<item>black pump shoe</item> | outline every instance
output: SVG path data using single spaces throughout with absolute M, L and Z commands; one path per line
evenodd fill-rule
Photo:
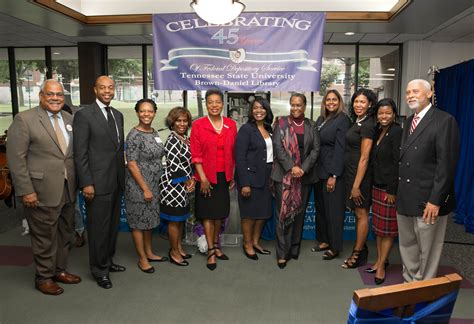
M 183 261 L 179 262 L 173 259 L 172 255 L 171 254 L 171 249 L 168 254 L 169 259 L 170 263 L 174 264 L 178 266 L 188 266 L 189 264 L 189 262 L 185 260 L 184 261 L 184 257 L 183 257 Z
M 280 269 L 284 269 L 286 267 L 287 263 L 287 261 L 283 262 L 278 262 L 277 264 Z
M 380 284 L 384 283 L 385 279 L 385 277 L 383 278 L 374 277 L 374 281 L 376 285 L 382 285 Z
M 242 247 L 243 249 L 243 251 L 246 257 L 253 260 L 258 260 L 258 255 L 256 254 L 250 254 L 246 252 L 248 251 L 246 251 L 244 246 Z

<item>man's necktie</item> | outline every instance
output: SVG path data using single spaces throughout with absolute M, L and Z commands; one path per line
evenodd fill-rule
M 105 109 L 107 113 L 107 119 L 109 128 L 111 132 L 113 138 L 116 143 L 118 143 L 118 138 L 116 125 L 115 120 L 111 112 L 111 110 L 109 106 L 108 105 Z
M 66 142 L 66 140 L 62 131 L 60 127 L 59 121 L 59 117 L 57 114 L 53 114 L 55 115 L 52 115 L 53 119 L 54 129 L 56 136 L 62 152 L 65 156 L 67 151 L 68 146 Z M 65 167 L 64 171 L 65 179 L 67 179 L 67 170 Z
M 412 121 L 410 131 L 410 133 L 411 135 L 417 126 L 418 122 L 420 118 L 419 116 L 415 115 Z

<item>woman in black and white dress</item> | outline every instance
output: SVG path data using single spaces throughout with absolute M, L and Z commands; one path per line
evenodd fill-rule
M 189 193 L 193 191 L 195 182 L 192 176 L 192 170 L 190 146 L 189 139 L 186 134 L 192 121 L 191 113 L 185 108 L 181 107 L 174 107 L 169 113 L 166 119 L 166 126 L 172 131 L 165 144 L 166 167 L 160 181 L 160 192 L 161 196 L 160 203 L 160 218 L 168 221 L 168 229 L 170 245 L 169 258 L 171 263 L 181 266 L 187 266 L 190 255 L 185 252 L 181 244 L 184 223 L 190 216 L 190 206 Z

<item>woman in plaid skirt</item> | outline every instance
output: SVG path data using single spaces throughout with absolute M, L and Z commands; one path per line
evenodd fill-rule
M 382 99 L 375 105 L 375 115 L 377 119 L 378 131 L 375 138 L 376 142 L 372 148 L 371 157 L 371 161 L 373 173 L 372 198 L 372 227 L 377 239 L 377 262 L 372 266 L 364 271 L 375 274 L 374 280 L 376 285 L 382 284 L 385 279 L 385 269 L 388 264 L 388 258 L 394 239 L 398 234 L 395 202 L 398 182 L 398 164 L 402 131 L 401 127 L 396 123 L 397 115 L 396 103 L 391 99 Z

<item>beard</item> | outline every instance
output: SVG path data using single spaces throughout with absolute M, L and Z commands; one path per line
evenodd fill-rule
M 415 100 L 414 101 L 414 102 L 409 103 L 408 101 L 407 103 L 409 108 L 413 110 L 415 110 L 419 108 L 420 108 L 421 104 L 421 102 L 417 99 Z

